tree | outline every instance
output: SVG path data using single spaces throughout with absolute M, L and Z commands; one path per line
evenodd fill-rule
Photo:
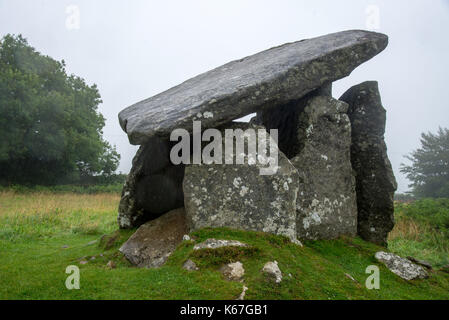
M 410 166 L 401 164 L 401 172 L 406 174 L 407 178 L 413 183 L 408 186 L 412 188 L 412 193 L 417 197 L 441 197 L 449 198 L 449 129 L 440 127 L 437 134 L 427 133 L 422 133 L 421 138 L 421 147 L 411 153 L 411 154 L 405 157 L 412 162 Z
M 102 101 L 96 85 L 88 86 L 83 79 L 74 75 L 67 75 L 64 60 L 60 62 L 36 52 L 21 35 L 15 36 L 9 34 L 0 40 L 0 182 L 9 184 L 14 183 L 49 184 L 76 182 L 86 176 L 101 175 L 111 175 L 117 168 L 120 157 L 115 148 L 102 138 L 102 129 L 105 124 L 105 119 L 98 111 L 98 106 Z

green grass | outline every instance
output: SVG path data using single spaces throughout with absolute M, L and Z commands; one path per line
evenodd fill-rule
M 412 256 L 416 258 L 429 261 L 435 267 L 441 267 L 449 264 L 449 199 L 426 199 L 408 203 L 396 203 L 395 215 L 396 225 L 389 237 L 389 250 L 403 256 Z
M 220 229 L 204 229 L 193 233 L 194 241 L 184 241 L 170 257 L 166 265 L 158 269 L 140 269 L 131 266 L 118 251 L 119 247 L 134 231 L 116 231 L 116 212 L 119 195 L 80 195 L 36 193 L 20 195 L 7 192 L 0 195 L 0 299 L 236 299 L 241 292 L 243 284 L 249 288 L 245 298 L 254 299 L 447 299 L 449 290 L 449 274 L 434 270 L 429 279 L 408 282 L 399 278 L 377 262 L 373 257 L 375 252 L 383 249 L 358 239 L 343 238 L 331 241 L 308 241 L 301 247 L 291 243 L 286 238 L 262 233 Z M 235 239 L 249 244 L 250 248 L 193 251 L 194 244 L 212 237 L 220 239 Z M 222 264 L 238 260 L 244 264 L 245 272 L 243 283 L 226 281 L 218 271 Z M 81 290 L 68 290 L 65 286 L 66 277 L 65 270 L 68 265 L 78 265 L 81 271 Z M 261 271 L 265 262 L 277 260 L 284 277 L 280 284 L 272 284 Z M 380 290 L 368 290 L 365 286 L 365 268 L 374 264 L 380 267 Z M 189 258 L 198 264 L 200 271 L 189 272 L 182 269 L 182 264 Z M 110 270 L 105 266 L 109 260 L 115 261 L 117 268 Z M 78 262 L 82 259 L 90 262 L 82 265 Z M 356 281 L 351 280 L 346 274 L 352 276 Z

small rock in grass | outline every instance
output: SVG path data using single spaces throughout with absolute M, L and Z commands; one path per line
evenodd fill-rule
M 248 289 L 246 286 L 243 286 L 243 290 L 241 294 L 240 295 L 236 300 L 244 300 L 245 294 Z
M 421 279 L 428 278 L 428 274 L 424 268 L 411 262 L 410 260 L 403 258 L 394 254 L 380 251 L 375 254 L 375 258 L 380 262 L 381 262 L 391 271 L 403 279 L 408 280 Z
M 268 274 L 270 278 L 274 280 L 276 284 L 277 283 L 280 283 L 282 280 L 282 273 L 278 266 L 277 260 L 272 262 L 267 262 L 264 266 L 262 270 L 262 272 Z
M 225 240 L 209 239 L 205 240 L 205 241 L 194 246 L 193 250 L 206 249 L 215 249 L 223 247 L 232 246 L 243 247 L 247 247 L 248 245 L 235 240 Z
M 296 238 L 292 238 L 294 239 L 291 239 L 291 242 L 301 247 L 303 247 L 303 245 L 301 241 Z
M 355 282 L 357 282 L 350 274 L 346 273 L 345 272 L 345 276 L 351 280 Z
M 428 269 L 431 270 L 432 270 L 432 266 L 430 262 L 427 261 L 414 258 L 414 257 L 409 256 L 406 258 L 416 264 L 423 266 Z
M 89 261 L 84 260 L 82 260 L 78 263 L 82 265 L 89 263 L 87 262 Z
M 190 236 L 186 234 L 186 235 L 183 236 L 183 241 L 190 241 L 191 240 Z
M 60 248 L 65 249 L 70 247 L 68 245 L 64 245 Z
M 96 258 L 97 257 L 93 256 L 89 259 L 91 260 L 95 260 Z
M 240 281 L 243 277 L 245 271 L 241 262 L 236 262 L 234 263 L 230 263 L 222 267 L 220 270 L 227 280 L 232 281 Z
M 114 269 L 116 268 L 116 264 L 111 260 L 107 263 L 106 267 L 110 269 Z
M 196 264 L 190 259 L 188 259 L 183 265 L 183 269 L 190 271 L 194 271 L 198 270 L 198 268 Z
M 449 264 L 444 266 L 439 270 L 446 273 L 449 273 Z

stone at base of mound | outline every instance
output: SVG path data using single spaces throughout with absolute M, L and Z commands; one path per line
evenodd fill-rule
M 409 260 L 394 254 L 380 251 L 375 254 L 375 258 L 379 261 L 383 263 L 388 269 L 403 279 L 407 280 L 422 279 L 428 278 L 429 276 L 426 270 L 422 267 L 413 263 Z
M 173 210 L 154 220 L 148 222 L 139 227 L 135 233 L 125 242 L 119 250 L 130 262 L 139 267 L 154 268 L 160 267 L 165 263 L 167 259 L 176 248 L 178 244 L 182 242 L 183 237 L 188 231 L 186 221 L 184 208 Z

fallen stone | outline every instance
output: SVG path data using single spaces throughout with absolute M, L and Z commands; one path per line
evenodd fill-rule
M 384 50 L 388 43 L 388 37 L 382 34 L 358 30 L 351 30 L 286 44 L 229 63 L 188 80 L 179 85 L 157 95 L 133 105 L 120 112 L 119 119 L 121 127 L 127 133 L 131 144 L 144 144 L 149 138 L 156 136 L 167 138 L 175 128 L 191 130 L 192 120 L 200 120 L 205 128 L 217 127 L 230 121 L 260 110 L 284 105 L 290 101 L 299 99 L 309 92 L 348 75 L 358 66 Z
M 133 160 L 133 165 L 124 185 L 119 206 L 118 223 L 120 228 L 126 229 L 137 227 L 146 222 L 156 218 L 169 211 L 183 206 L 183 201 L 182 182 L 184 174 L 184 169 L 183 165 L 174 166 L 170 161 L 170 143 L 157 138 L 152 138 L 144 145 L 139 148 Z
M 355 282 L 357 282 L 350 274 L 346 273 L 345 272 L 345 276 L 351 280 Z
M 154 220 L 148 222 L 140 226 L 137 230 L 122 246 L 119 250 L 131 263 L 139 267 L 152 268 L 156 268 L 162 266 L 171 254 L 176 248 L 178 244 L 182 242 L 183 235 L 188 233 L 185 216 L 185 210 L 181 208 L 169 212 Z
M 277 260 L 272 262 L 267 262 L 264 266 L 262 270 L 262 272 L 268 275 L 271 280 L 272 280 L 276 283 L 280 283 L 282 280 L 282 273 L 278 266 Z
M 83 265 L 88 263 L 89 262 L 85 260 L 81 260 L 80 262 L 79 260 L 79 264 Z
M 397 185 L 387 153 L 387 149 L 384 139 L 386 112 L 382 105 L 377 82 L 368 81 L 351 88 L 339 99 L 349 104 L 348 114 L 351 121 L 352 131 L 351 158 L 352 166 L 356 173 L 356 185 L 358 216 L 358 223 L 357 232 L 365 240 L 381 245 L 387 246 L 387 236 L 394 226 L 394 195 Z
M 261 175 L 261 170 L 267 170 L 268 165 L 261 164 L 260 160 L 263 152 L 258 151 L 257 156 L 245 153 L 243 164 L 236 164 L 235 160 L 230 164 L 226 164 L 225 159 L 219 164 L 186 165 L 183 184 L 185 209 L 190 229 L 195 230 L 207 227 L 224 227 L 243 230 L 259 231 L 287 236 L 291 239 L 296 239 L 296 211 L 295 206 L 298 187 L 298 175 L 297 171 L 286 157 L 280 152 L 272 139 L 267 135 L 267 150 L 271 148 L 264 159 L 278 159 L 277 165 L 273 165 L 274 170 L 268 174 Z M 261 127 L 235 122 L 227 125 L 225 129 L 242 129 L 239 133 L 235 131 L 238 141 L 249 135 L 251 130 L 256 133 Z M 223 133 L 223 150 L 225 150 L 225 137 Z M 277 153 L 278 157 L 274 156 L 273 151 Z M 234 147 L 234 159 L 236 152 Z
M 220 269 L 221 272 L 227 280 L 232 281 L 239 281 L 243 278 L 245 271 L 241 262 L 236 262 L 234 263 L 230 263 L 224 266 Z
M 183 269 L 190 271 L 195 271 L 199 269 L 195 263 L 196 262 L 194 262 L 190 259 L 188 259 L 183 265 Z
M 248 289 L 246 286 L 243 286 L 243 290 L 242 292 L 236 300 L 244 300 L 244 299 L 246 292 Z
M 297 238 L 302 239 L 332 239 L 343 235 L 354 236 L 357 231 L 357 212 L 355 186 L 355 180 L 352 169 L 350 156 L 351 130 L 349 119 L 346 113 L 348 107 L 346 103 L 324 96 L 315 96 L 308 101 L 303 110 L 299 115 L 297 135 L 302 144 L 299 153 L 290 160 L 299 172 L 299 187 L 297 199 L 297 215 L 296 220 Z
M 183 241 L 190 241 L 191 239 L 189 235 L 184 235 L 183 237 Z
M 219 240 L 211 238 L 210 238 L 201 243 L 197 244 L 194 246 L 193 250 L 208 249 L 215 249 L 223 247 L 232 247 L 230 246 L 239 247 L 247 247 L 248 245 L 244 243 L 240 242 L 236 240 Z
M 115 269 L 116 267 L 116 265 L 112 260 L 108 262 L 106 266 L 108 269 Z
M 430 262 L 423 260 L 417 259 L 413 257 L 409 256 L 407 256 L 407 259 L 414 263 L 422 266 L 430 270 L 432 270 L 432 264 Z
M 375 258 L 380 262 L 381 262 L 391 271 L 403 279 L 408 280 L 421 279 L 428 278 L 428 274 L 424 268 L 420 266 L 413 263 L 407 259 L 401 257 L 394 254 L 380 251 L 375 254 Z

